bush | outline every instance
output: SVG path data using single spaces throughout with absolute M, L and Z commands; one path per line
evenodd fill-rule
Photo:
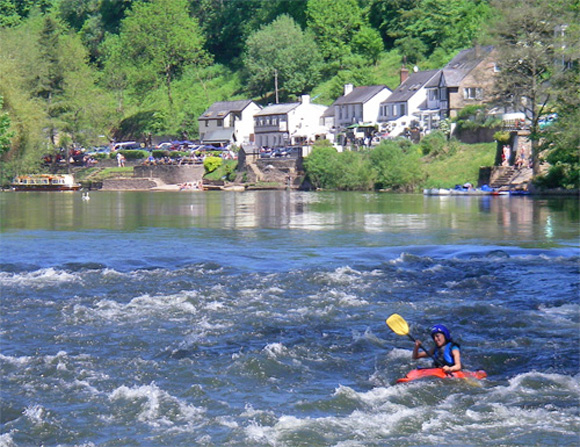
M 427 155 L 436 156 L 446 152 L 447 140 L 445 134 L 441 131 L 435 131 L 428 134 L 421 140 L 419 144 L 423 155 Z
M 413 190 L 425 177 L 421 167 L 418 151 L 408 150 L 406 153 L 401 146 L 395 142 L 391 141 L 384 141 L 372 151 L 370 156 L 371 165 L 374 172 L 375 184 L 375 189 L 390 189 Z
M 149 156 L 149 152 L 148 151 L 140 150 L 121 150 L 119 151 L 112 152 L 108 155 L 111 159 L 115 159 L 116 158 L 118 153 L 121 153 L 127 160 L 132 159 L 132 160 L 143 159 L 147 158 Z
M 305 171 L 310 181 L 315 188 L 332 188 L 335 183 L 334 176 L 335 178 L 338 166 L 338 152 L 332 147 L 324 145 L 317 145 L 315 144 L 311 153 L 304 161 Z
M 204 158 L 203 165 L 206 172 L 206 173 L 210 173 L 214 171 L 220 167 L 223 163 L 223 159 L 218 157 L 211 156 Z
M 509 144 L 511 140 L 511 136 L 510 132 L 506 131 L 499 131 L 494 133 L 493 137 L 498 143 L 503 144 Z

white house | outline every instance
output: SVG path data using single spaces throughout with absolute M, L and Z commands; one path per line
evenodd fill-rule
M 240 100 L 238 101 L 227 101 L 217 102 L 211 105 L 198 119 L 199 126 L 200 140 L 206 144 L 227 144 L 234 143 L 238 145 L 249 144 L 254 141 L 254 122 L 253 118 L 254 114 L 260 111 L 261 107 L 251 100 Z
M 304 145 L 312 142 L 326 132 L 320 127 L 321 118 L 327 108 L 327 106 L 310 103 L 310 95 L 303 95 L 300 102 L 293 103 L 275 104 L 265 107 L 254 115 L 255 143 L 258 147 L 281 147 L 291 145 Z
M 355 87 L 351 84 L 344 85 L 344 94 L 335 101 L 331 106 L 334 112 L 334 126 L 337 131 L 344 129 L 353 124 L 374 123 L 378 122 L 380 104 L 390 96 L 392 92 L 389 88 L 384 85 L 366 86 Z
M 439 119 L 439 96 L 438 81 L 441 77 L 441 70 L 417 71 L 410 73 L 404 67 L 401 71 L 401 83 L 386 100 L 381 103 L 379 119 L 381 123 L 381 129 L 388 131 L 390 136 L 397 136 L 402 134 L 405 129 L 416 127 L 429 131 Z

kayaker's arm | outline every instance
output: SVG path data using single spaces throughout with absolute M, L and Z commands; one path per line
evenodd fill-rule
M 451 353 L 454 359 L 454 365 L 452 366 L 443 366 L 442 368 L 445 372 L 449 373 L 452 372 L 459 371 L 462 369 L 461 360 L 460 350 L 458 349 L 452 349 Z
M 412 356 L 413 359 L 425 358 L 430 356 L 427 352 L 418 350 L 421 348 L 421 341 L 419 340 L 415 340 L 415 343 Z

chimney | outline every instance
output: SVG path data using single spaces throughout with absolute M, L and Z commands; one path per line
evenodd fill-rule
M 349 94 L 353 91 L 353 84 L 345 84 L 344 87 L 344 96 L 348 95 Z
M 407 80 L 409 76 L 409 71 L 404 65 L 401 67 L 400 74 L 400 84 L 401 84 Z
M 301 98 L 301 103 L 305 105 L 310 104 L 310 95 L 302 95 Z

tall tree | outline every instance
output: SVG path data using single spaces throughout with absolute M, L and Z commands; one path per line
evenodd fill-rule
M 10 132 L 10 127 L 11 121 L 8 113 L 3 111 L 3 98 L 4 97 L 0 96 L 0 157 L 10 149 L 10 142 L 14 132 Z
M 305 12 L 306 8 L 306 0 L 233 0 L 196 0 L 191 2 L 192 9 L 194 16 L 198 18 L 206 40 L 206 48 L 213 54 L 216 61 L 231 66 L 238 66 L 241 62 L 240 58 L 244 50 L 247 38 L 265 24 L 269 24 L 282 14 L 291 16 L 302 28 L 306 26 Z
M 47 114 L 50 123 L 49 128 L 49 138 L 52 145 L 55 146 L 58 132 L 60 125 L 59 119 L 63 111 L 62 95 L 64 88 L 64 66 L 62 62 L 60 47 L 60 38 L 62 31 L 61 25 L 52 15 L 46 15 L 43 20 L 43 25 L 38 40 L 38 44 L 40 51 L 40 64 L 36 67 L 33 92 L 37 96 L 43 99 L 46 106 Z
M 356 0 L 309 0 L 307 7 L 308 26 L 315 34 L 321 53 L 325 60 L 333 62 L 337 62 L 341 65 L 346 58 L 352 53 L 352 49 L 351 45 L 353 37 L 363 24 L 363 13 Z
M 190 17 L 187 0 L 154 0 L 150 2 L 142 2 L 136 3 L 121 24 L 120 41 L 120 49 L 125 60 L 126 65 L 132 68 L 131 75 L 133 84 L 142 95 L 146 94 L 149 90 L 164 86 L 170 108 L 173 106 L 172 83 L 187 65 L 205 65 L 208 61 L 208 56 L 204 49 L 204 40 L 197 19 Z
M 271 24 L 264 27 L 250 36 L 247 42 L 247 50 L 244 56 L 244 64 L 250 90 L 263 96 L 267 93 L 273 91 L 276 75 L 280 88 L 287 94 L 293 95 L 304 93 L 313 87 L 319 80 L 320 65 L 321 61 L 316 43 L 311 33 L 303 32 L 291 17 L 282 15 Z
M 573 19 L 568 0 L 555 0 L 551 2 L 540 0 L 496 0 L 493 4 L 498 19 L 492 26 L 491 32 L 494 37 L 498 54 L 498 63 L 501 70 L 496 79 L 496 88 L 499 102 L 516 110 L 524 112 L 530 124 L 534 173 L 539 173 L 540 132 L 539 119 L 546 111 L 548 106 L 555 98 L 554 81 L 568 68 L 561 63 L 560 50 L 574 42 L 567 43 L 569 36 L 564 32 Z

